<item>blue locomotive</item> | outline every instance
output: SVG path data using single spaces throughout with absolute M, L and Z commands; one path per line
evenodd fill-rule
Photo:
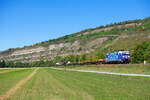
M 106 59 L 105 62 L 108 63 L 112 63 L 110 64 L 117 63 L 129 63 L 130 61 L 130 55 L 129 51 L 119 51 L 117 52 L 109 53 L 106 55 Z

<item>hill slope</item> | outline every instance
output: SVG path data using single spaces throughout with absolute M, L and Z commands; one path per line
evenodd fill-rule
M 23 48 L 19 48 L 9 49 L 0 53 L 0 59 L 2 59 L 10 61 L 17 61 L 30 62 L 37 61 L 41 59 L 48 60 L 52 60 L 58 56 L 60 56 L 64 57 L 71 54 L 86 54 L 90 56 L 90 57 L 94 57 L 100 51 L 105 53 L 113 51 L 122 49 L 132 51 L 134 47 L 144 41 L 150 41 L 150 18 L 147 18 L 143 20 L 138 20 L 128 21 L 117 23 L 105 26 L 101 26 L 96 28 L 84 30 L 80 32 L 65 36 L 60 38 L 42 42 L 31 46 L 26 46 Z

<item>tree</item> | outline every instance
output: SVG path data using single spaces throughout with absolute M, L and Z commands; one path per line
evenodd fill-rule
M 94 58 L 93 57 L 94 60 L 99 59 L 104 59 L 105 58 L 105 54 L 102 52 L 98 52 Z
M 150 42 L 144 42 L 142 43 L 141 44 L 136 46 L 133 51 L 132 55 L 131 53 L 132 61 L 134 63 L 142 63 L 145 59 L 143 58 L 148 56 L 147 51 L 148 53 L 147 49 L 150 45 Z
M 76 62 L 76 56 L 71 54 L 72 55 L 68 55 L 64 58 L 66 62 L 67 61 Z
M 150 63 L 150 44 L 147 48 L 146 52 L 144 56 L 145 60 L 149 63 Z
M 14 67 L 14 62 L 12 61 L 7 61 L 6 64 L 7 67 Z
M 76 55 L 75 60 L 76 63 L 80 61 L 80 56 L 78 55 Z
M 55 60 L 56 62 L 60 62 L 64 59 L 60 56 L 56 56 Z
M 2 60 L 0 62 L 0 67 L 3 68 L 5 67 L 5 62 L 6 61 Z
M 80 61 L 84 61 L 88 59 L 87 58 L 86 54 L 82 54 L 81 56 L 80 54 Z

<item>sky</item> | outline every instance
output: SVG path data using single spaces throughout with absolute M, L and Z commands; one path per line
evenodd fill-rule
M 116 22 L 126 21 L 127 20 L 142 19 L 150 16 L 150 0 L 0 0 L 0 51 L 7 50 L 5 49 L 27 46 L 32 45 L 39 42 L 48 40 L 56 38 L 70 34 L 89 28 L 93 28 L 101 25 L 105 25 L 110 24 Z

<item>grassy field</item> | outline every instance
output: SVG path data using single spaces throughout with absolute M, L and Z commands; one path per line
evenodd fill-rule
M 17 70 L 15 69 L 0 69 L 0 72 L 8 71 L 13 70 Z
M 9 69 L 0 69 L 0 72 L 6 71 L 7 70 L 11 70 Z
M 120 64 L 121 65 L 115 64 L 117 65 L 113 64 L 115 65 L 111 64 L 107 64 L 107 65 L 102 64 L 100 65 L 77 65 L 67 66 L 65 67 L 70 69 L 85 70 L 97 71 L 106 72 L 110 72 L 123 73 L 138 74 L 150 74 L 150 65 L 136 64 L 138 65 L 130 64 L 124 65 L 123 63 L 122 65 Z M 64 68 L 64 66 L 61 66 L 61 68 Z
M 9 95 L 11 96 L 5 100 L 149 100 L 150 98 L 150 87 L 149 82 L 150 84 L 150 78 L 138 77 L 117 76 L 113 75 L 107 75 L 91 73 L 74 72 L 58 70 L 53 69 L 49 68 L 41 68 L 37 70 L 37 71 L 27 82 L 15 91 L 13 95 Z M 26 77 L 32 73 L 34 69 L 25 69 L 23 70 L 19 70 L 2 74 L 0 76 L 0 97 L 6 94 L 7 91 L 15 86 L 20 80 L 24 80 Z
M 4 95 L 11 87 L 15 86 L 15 84 L 25 77 L 31 72 L 34 70 L 32 69 L 26 69 L 22 70 L 17 70 L 5 73 L 1 74 L 0 75 L 0 95 Z
M 7 72 L 15 71 L 24 69 L 22 68 L 0 68 L 0 74 Z

